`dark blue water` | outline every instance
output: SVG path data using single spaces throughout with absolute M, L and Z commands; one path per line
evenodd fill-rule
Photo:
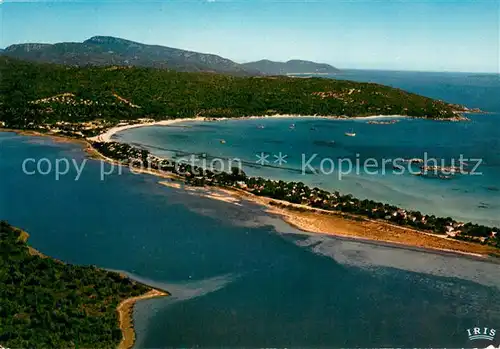
M 25 175 L 22 170 L 22 160 L 47 158 L 53 165 L 56 159 L 73 159 L 80 165 L 85 156 L 77 145 L 50 142 L 46 139 L 16 136 L 10 133 L 0 133 L 0 217 L 27 230 L 31 234 L 28 242 L 42 252 L 67 262 L 98 265 L 105 268 L 120 270 L 172 291 L 172 297 L 139 303 L 134 314 L 138 334 L 136 348 L 209 346 L 252 347 L 295 347 L 470 346 L 465 330 L 473 325 L 496 326 L 500 321 L 500 270 L 496 264 L 447 255 L 432 254 L 313 235 L 301 235 L 280 221 L 263 213 L 261 209 L 247 203 L 238 206 L 208 199 L 160 185 L 155 177 L 128 173 L 111 175 L 100 181 L 100 163 L 89 160 L 77 182 L 75 169 L 58 180 L 52 174 Z

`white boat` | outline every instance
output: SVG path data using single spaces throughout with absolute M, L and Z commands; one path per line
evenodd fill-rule
M 345 132 L 345 135 L 351 137 L 355 137 L 356 135 L 356 133 L 351 131 L 352 132 Z

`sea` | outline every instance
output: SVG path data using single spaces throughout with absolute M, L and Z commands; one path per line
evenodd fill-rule
M 242 202 L 238 205 L 202 197 L 194 193 L 161 185 L 157 177 L 139 174 L 88 158 L 78 144 L 56 142 L 48 138 L 22 136 L 4 131 L 0 136 L 0 217 L 30 232 L 29 244 L 45 254 L 69 263 L 92 264 L 111 270 L 122 271 L 136 279 L 171 292 L 172 296 L 138 302 L 133 315 L 137 338 L 134 348 L 203 347 L 283 347 L 306 348 L 374 347 L 484 347 L 490 344 L 470 340 L 467 330 L 476 327 L 500 328 L 500 264 L 494 260 L 485 260 L 446 253 L 438 253 L 300 232 L 252 203 Z M 244 128 L 247 121 L 230 121 L 182 128 L 148 129 L 151 134 L 158 132 L 165 138 L 159 148 L 174 148 L 184 138 L 172 136 L 181 131 L 196 144 L 200 144 L 202 130 L 218 139 L 223 128 Z M 356 122 L 343 125 L 332 138 L 344 142 L 344 128 L 358 126 L 353 142 L 369 143 L 362 135 L 373 127 L 379 127 L 381 133 L 406 124 L 372 125 Z M 261 132 L 276 126 L 276 138 L 287 144 L 295 144 L 293 132 L 301 132 L 300 121 L 295 121 L 295 131 L 288 128 L 289 121 L 265 120 L 270 123 Z M 407 121 L 420 127 L 441 129 L 437 142 L 453 138 L 444 134 L 448 127 L 463 124 L 437 123 L 421 126 L 417 121 Z M 266 147 L 264 140 L 272 137 L 247 132 L 244 136 L 256 146 Z M 264 171 L 296 174 L 292 171 L 248 165 L 248 171 Z M 231 148 L 238 139 L 227 129 L 224 138 Z M 474 115 L 492 123 L 497 114 Z M 474 138 L 476 121 L 471 121 L 469 138 Z M 388 143 L 394 138 L 392 130 L 385 138 Z M 213 151 L 209 143 L 201 151 Z M 492 129 L 484 126 L 483 137 Z M 386 145 L 389 156 L 394 147 Z M 484 190 L 489 196 L 496 191 Z M 133 130 L 142 133 L 149 128 Z

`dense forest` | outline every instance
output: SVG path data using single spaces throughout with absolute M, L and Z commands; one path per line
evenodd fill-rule
M 201 116 L 210 117 L 230 117 L 281 114 L 360 116 L 373 115 L 393 115 L 397 114 L 433 118 L 451 118 L 455 116 L 456 106 L 393 88 L 372 83 L 365 83 L 319 78 L 296 78 L 280 76 L 258 77 L 239 77 L 209 73 L 189 73 L 138 67 L 90 67 L 82 68 L 25 62 L 0 55 L 0 119 L 9 128 L 34 128 L 38 125 L 55 123 L 59 121 L 81 122 L 99 119 L 111 121 L 128 120 L 147 117 L 157 119 Z
M 127 298 L 140 295 L 150 290 L 147 286 L 137 283 L 114 272 L 110 272 L 91 266 L 77 266 L 66 264 L 33 252 L 26 244 L 27 234 L 1 220 L 0 228 L 0 346 L 11 348 L 116 348 L 122 337 L 116 309 L 121 301 Z

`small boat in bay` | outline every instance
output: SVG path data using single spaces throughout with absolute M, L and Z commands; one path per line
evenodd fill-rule
M 351 137 L 355 137 L 356 135 L 356 133 L 352 130 L 349 132 L 345 132 L 345 135 Z
M 227 142 L 223 139 L 221 139 L 220 142 L 221 144 L 225 144 Z

